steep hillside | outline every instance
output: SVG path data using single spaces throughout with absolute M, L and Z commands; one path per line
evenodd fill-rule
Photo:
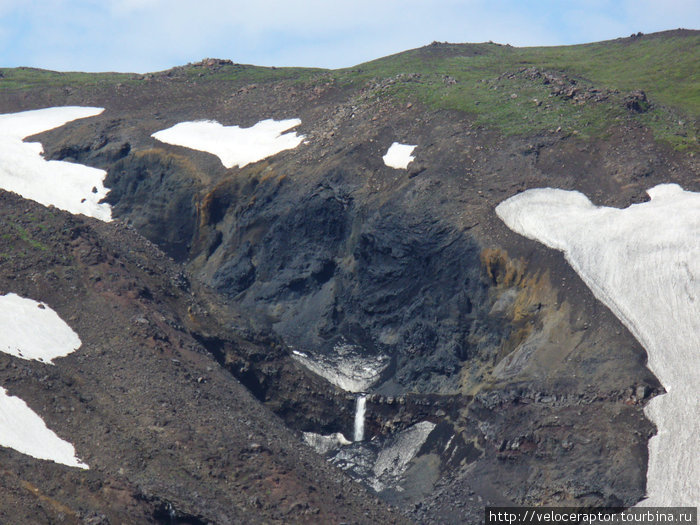
M 264 523 L 336 521 L 354 517 L 367 523 L 399 521 L 369 497 L 362 488 L 334 471 L 311 451 L 297 445 L 299 439 L 221 367 L 196 339 L 202 335 L 190 324 L 189 310 L 203 311 L 210 303 L 199 299 L 184 274 L 153 245 L 122 224 L 105 224 L 49 209 L 4 192 L 0 196 L 0 292 L 32 298 L 52 307 L 78 333 L 83 344 L 74 353 L 54 360 L 54 365 L 26 360 L 0 353 L 0 383 L 10 395 L 20 397 L 60 436 L 71 441 L 89 470 L 75 469 L 2 448 L 3 468 L 0 514 L 2 523 Z
M 93 279 L 80 267 L 81 297 L 74 297 L 65 271 L 42 288 L 26 274 L 69 240 L 37 248 L 26 232 L 42 235 L 48 212 L 82 224 L 50 209 L 33 222 L 5 223 L 23 255 L 0 259 L 6 292 L 27 293 L 67 311 L 102 294 L 97 313 L 125 308 L 93 325 L 80 318 L 96 347 L 105 348 L 107 339 L 128 349 L 76 375 L 88 384 L 114 377 L 114 393 L 135 396 L 129 407 L 145 421 L 123 427 L 145 443 L 173 431 L 169 455 L 153 444 L 128 452 L 118 432 L 111 432 L 109 476 L 126 464 L 123 482 L 142 491 L 138 512 L 153 514 L 153 505 L 170 505 L 205 522 L 227 522 L 226 504 L 248 509 L 250 518 L 302 520 L 305 511 L 331 512 L 331 496 L 347 505 L 337 512 L 353 522 L 384 513 L 372 500 L 362 503 L 361 484 L 328 491 L 309 481 L 341 469 L 420 522 L 477 522 L 487 502 L 511 504 L 634 505 L 645 496 L 649 438 L 655 431 L 642 409 L 663 387 L 646 366 L 647 354 L 623 323 L 595 297 L 561 254 L 511 231 L 493 211 L 505 199 L 531 188 L 549 187 L 582 192 L 596 205 L 624 208 L 647 199 L 646 190 L 660 183 L 676 183 L 689 191 L 700 191 L 697 134 L 700 105 L 698 75 L 699 33 L 682 30 L 565 48 L 515 48 L 493 44 L 435 44 L 343 70 L 257 68 L 213 59 L 149 75 L 60 73 L 26 69 L 0 70 L 0 113 L 67 105 L 105 107 L 104 112 L 37 135 L 48 157 L 104 169 L 114 224 L 91 225 L 83 251 L 95 251 L 93 238 L 121 254 L 98 256 L 97 264 L 109 264 Z M 246 129 L 266 119 L 302 121 L 289 132 L 304 136 L 299 144 L 243 166 L 225 167 L 220 157 L 152 137 L 180 123 L 206 119 Z M 159 282 L 162 268 L 123 270 L 124 289 L 117 295 L 110 276 L 130 252 L 121 248 L 120 235 L 137 238 L 126 223 L 177 261 L 158 260 L 163 269 L 191 276 L 189 288 Z M 218 463 L 235 464 L 270 468 L 253 482 L 240 482 L 232 492 Z M 342 446 L 326 436 L 336 432 L 352 438 L 358 392 L 366 393 L 365 440 Z M 393 143 L 416 146 L 406 170 L 391 167 L 381 159 Z M 178 416 L 146 416 L 142 409 L 161 397 L 178 406 Z M 75 442 L 89 464 L 101 461 L 96 439 Z M 291 518 L 281 515 L 291 492 L 300 503 Z M 326 466 L 302 444 L 304 438 L 329 459 Z M 129 366 L 139 379 L 140 390 L 126 388 Z M 277 414 L 289 429 L 255 406 L 259 401 Z M 186 440 L 207 443 L 197 450 L 179 450 Z M 143 345 L 118 342 L 123 338 L 146 337 Z M 200 472 L 189 461 L 216 463 Z M 25 400 L 40 399 L 27 383 Z M 282 472 L 291 479 L 268 487 Z M 261 442 L 268 431 L 275 435 L 271 445 Z M 147 394 L 150 382 L 163 390 Z M 218 429 L 222 416 L 230 427 Z

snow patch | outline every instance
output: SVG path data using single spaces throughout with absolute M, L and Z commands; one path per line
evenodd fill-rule
M 436 425 L 427 421 L 422 421 L 397 434 L 389 442 L 379 453 L 373 468 L 375 478 L 371 483 L 374 490 L 378 492 L 389 486 L 397 484 L 401 476 L 406 470 L 410 461 L 414 458 L 425 441 Z
M 407 169 L 408 164 L 416 158 L 411 155 L 413 151 L 417 146 L 415 145 L 407 145 L 394 142 L 390 147 L 385 155 L 382 157 L 385 165 L 397 169 Z
M 53 359 L 67 355 L 80 347 L 81 342 L 77 334 L 60 318 L 56 312 L 44 304 L 11 293 L 0 297 L 0 351 L 18 357 L 29 360 L 36 360 L 51 364 Z
M 27 360 L 37 360 L 51 365 L 51 359 L 67 355 L 81 346 L 81 341 L 75 332 L 49 307 L 41 303 L 11 293 L 0 297 L 0 351 Z M 41 417 L 31 410 L 22 399 L 8 395 L 5 389 L 0 386 L 0 446 L 8 447 L 39 459 L 45 459 L 70 466 L 86 469 L 89 467 L 77 459 L 73 445 L 61 439 L 47 427 Z
M 361 347 L 345 342 L 340 342 L 334 346 L 333 351 L 327 355 L 319 353 L 315 355 L 309 352 L 292 351 L 292 358 L 300 363 L 310 370 L 326 379 L 342 389 L 351 392 L 364 392 L 379 379 L 381 373 L 389 363 L 389 358 L 383 355 L 366 357 L 362 355 Z
M 342 433 L 338 432 L 328 435 L 323 435 L 310 432 L 304 432 L 303 435 L 304 442 L 313 448 L 319 454 L 324 455 L 343 446 L 351 445 L 351 443 Z
M 99 203 L 106 195 L 108 190 L 102 185 L 107 172 L 95 168 L 63 161 L 47 161 L 42 156 L 44 147 L 39 143 L 27 143 L 22 140 L 29 136 L 61 126 L 71 121 L 97 115 L 103 112 L 104 108 L 66 106 L 27 111 L 18 113 L 0 115 L 0 188 L 17 193 L 23 197 L 47 206 L 52 205 L 63 210 L 96 218 L 105 221 L 111 221 L 111 209 L 109 205 Z
M 564 253 L 568 261 L 598 299 L 608 306 L 628 328 L 647 351 L 649 368 L 659 379 L 668 393 L 651 399 L 644 412 L 657 426 L 658 434 L 649 440 L 649 461 L 647 477 L 647 498 L 640 506 L 694 506 L 700 499 L 700 398 L 700 193 L 689 192 L 674 184 L 663 184 L 647 190 L 651 200 L 622 209 L 594 206 L 582 193 L 549 188 L 530 190 L 506 200 L 496 208 L 496 213 L 514 231 Z
M 88 469 L 88 465 L 80 461 L 76 456 L 74 446 L 61 439 L 53 432 L 47 428 L 43 420 L 18 397 L 8 395 L 5 389 L 0 386 L 0 446 L 8 447 L 36 458 L 48 460 L 73 467 Z
M 283 134 L 283 132 L 300 125 L 301 119 L 290 119 L 279 121 L 268 119 L 259 122 L 250 128 L 241 128 L 237 126 L 224 126 L 215 121 L 199 121 L 179 123 L 172 127 L 152 134 L 153 137 L 162 142 L 211 153 L 219 157 L 226 169 L 235 166 L 243 167 L 276 154 L 282 151 L 295 148 L 306 138 L 293 132 Z
M 346 446 L 330 450 L 336 452 L 328 458 L 330 462 L 346 472 L 355 479 L 364 481 L 368 484 L 377 492 L 389 489 L 401 490 L 400 485 L 401 479 L 423 444 L 436 426 L 432 422 L 422 421 L 384 440 L 358 441 Z

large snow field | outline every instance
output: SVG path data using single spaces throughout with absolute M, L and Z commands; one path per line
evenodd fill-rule
M 76 458 L 75 449 L 70 443 L 61 439 L 53 432 L 47 428 L 42 418 L 29 408 L 23 400 L 17 397 L 8 395 L 5 389 L 0 386 L 0 445 L 34 457 L 40 459 L 50 460 L 68 466 L 88 469 L 88 466 Z
M 412 154 L 413 150 L 418 146 L 414 145 L 407 145 L 394 142 L 390 147 L 385 155 L 382 157 L 385 165 L 397 169 L 407 169 L 408 164 L 416 159 Z
M 66 106 L 27 111 L 0 115 L 0 188 L 20 194 L 24 198 L 36 201 L 44 205 L 50 205 L 77 214 L 82 214 L 106 221 L 111 220 L 111 207 L 107 204 L 100 204 L 99 201 L 104 198 L 108 190 L 102 185 L 107 172 L 95 168 L 63 161 L 47 161 L 42 157 L 43 149 L 41 143 L 23 142 L 26 137 L 61 126 L 71 121 L 97 115 L 104 111 L 104 108 Z
M 268 119 L 259 122 L 250 128 L 241 128 L 237 126 L 225 126 L 215 121 L 199 121 L 179 123 L 172 127 L 152 134 L 153 137 L 162 142 L 211 153 L 219 157 L 226 169 L 235 166 L 243 167 L 276 154 L 282 151 L 295 148 L 306 138 L 294 132 L 282 133 L 301 124 L 301 119 L 290 119 L 279 121 Z
M 563 252 L 568 261 L 598 299 L 608 306 L 633 334 L 647 351 L 649 368 L 659 379 L 668 393 L 651 399 L 644 412 L 656 425 L 659 433 L 649 441 L 649 460 L 647 478 L 647 498 L 640 506 L 694 506 L 700 499 L 700 347 L 700 194 L 686 191 L 676 184 L 662 184 L 648 190 L 650 201 L 620 209 L 594 206 L 582 193 L 548 188 L 530 190 L 506 200 L 496 208 L 496 213 L 514 231 Z
M 11 293 L 0 297 L 0 351 L 28 360 L 36 360 L 49 363 L 55 358 L 67 355 L 80 347 L 81 342 L 77 334 L 60 318 L 56 312 L 47 306 L 32 300 Z

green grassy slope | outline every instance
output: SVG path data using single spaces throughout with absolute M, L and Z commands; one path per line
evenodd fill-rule
M 236 64 L 224 65 L 212 70 L 193 64 L 159 72 L 146 74 L 126 73 L 112 73 L 59 72 L 34 68 L 0 68 L 0 94 L 4 91 L 18 91 L 51 87 L 106 87 L 117 84 L 138 84 L 157 78 L 177 82 L 197 81 L 202 82 L 228 82 L 239 84 L 285 80 L 308 80 L 326 70 L 311 68 L 278 68 Z
M 73 72 L 59 72 L 32 68 L 20 67 L 18 68 L 0 68 L 0 92 L 6 91 L 27 90 L 35 88 L 79 86 L 93 86 L 115 84 L 121 82 L 134 82 L 141 76 L 127 73 L 95 73 Z
M 230 87 L 267 81 L 287 81 L 309 86 L 320 81 L 331 81 L 348 88 L 370 86 L 370 97 L 394 97 L 399 102 L 418 101 L 433 109 L 451 109 L 473 114 L 479 124 L 495 128 L 508 135 L 558 131 L 586 136 L 603 136 L 612 124 L 634 119 L 650 128 L 657 139 L 668 142 L 677 149 L 698 150 L 698 123 L 700 119 L 700 31 L 678 30 L 631 38 L 573 46 L 520 48 L 495 44 L 436 44 L 386 57 L 350 68 L 333 71 L 307 68 L 268 68 L 225 63 L 212 69 L 193 64 L 150 75 L 115 73 L 61 73 L 28 68 L 0 69 L 0 91 L 69 86 L 96 87 L 119 83 L 136 84 L 157 76 L 175 82 L 224 82 Z M 649 99 L 642 112 L 631 111 L 625 105 L 629 92 L 643 90 Z M 553 91 L 553 86 L 543 74 L 564 81 L 564 88 L 575 88 L 577 96 L 569 97 Z
M 518 50 L 543 67 L 564 69 L 605 87 L 627 90 L 642 89 L 659 102 L 688 112 L 696 118 L 700 115 L 700 31 L 666 35 L 660 34 L 585 45 L 554 48 L 537 48 Z
M 659 139 L 667 141 L 679 149 L 697 148 L 697 123 L 700 116 L 700 31 L 676 31 L 576 46 L 517 48 L 495 44 L 438 44 L 387 57 L 333 73 L 340 82 L 354 83 L 405 75 L 384 90 L 403 99 L 416 99 L 436 109 L 454 109 L 473 113 L 481 123 L 498 128 L 506 134 L 527 133 L 561 128 L 565 132 L 593 135 L 604 133 L 611 123 L 627 118 L 637 119 L 649 127 Z M 552 95 L 552 89 L 539 78 L 533 78 L 522 70 L 532 68 L 575 81 L 578 89 L 584 91 L 597 89 L 606 96 L 601 103 L 587 103 Z M 650 111 L 635 113 L 625 108 L 625 97 L 634 90 L 644 90 L 651 104 Z

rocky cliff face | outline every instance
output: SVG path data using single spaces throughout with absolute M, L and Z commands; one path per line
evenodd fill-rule
M 301 447 L 302 432 L 352 435 L 355 397 L 303 367 L 294 351 L 321 361 L 349 348 L 355 358 L 382 362 L 376 381 L 368 387 L 366 436 L 370 443 L 325 451 L 329 460 L 419 521 L 478 521 L 485 502 L 515 504 L 632 505 L 645 495 L 646 442 L 654 430 L 641 411 L 646 401 L 663 390 L 645 366 L 645 352 L 611 312 L 596 300 L 561 256 L 508 230 L 493 213 L 496 204 L 526 188 L 547 186 L 584 191 L 595 203 L 621 207 L 644 198 L 644 189 L 664 181 L 698 190 L 698 167 L 693 157 L 653 140 L 648 130 L 634 120 L 620 120 L 604 139 L 551 130 L 508 136 L 478 122 L 469 114 L 381 95 L 389 87 L 418 80 L 410 75 L 346 86 L 320 75 L 304 81 L 268 80 L 253 84 L 216 77 L 236 65 L 225 64 L 210 72 L 205 63 L 200 77 L 179 70 L 151 77 L 139 86 L 100 86 L 64 91 L 48 88 L 2 102 L 3 112 L 32 106 L 76 103 L 106 106 L 104 115 L 40 135 L 49 158 L 74 160 L 106 169 L 113 213 L 182 264 L 192 285 L 166 294 L 193 294 L 188 310 L 175 321 L 188 335 L 147 333 L 158 321 L 129 322 L 166 357 L 161 380 L 191 385 L 177 405 L 202 414 L 203 406 L 225 405 L 235 425 L 234 400 L 205 393 L 212 381 L 234 377 L 287 424 L 273 447 L 244 429 L 192 423 L 179 407 L 177 420 L 206 443 L 196 464 L 210 467 L 181 483 L 183 492 L 226 479 L 227 435 L 252 436 L 237 454 L 250 466 L 263 456 L 272 463 L 291 446 Z M 208 118 L 247 127 L 264 118 L 301 118 L 306 144 L 245 167 L 225 169 L 213 155 L 157 142 L 149 135 L 180 121 Z M 402 470 L 377 482 L 379 458 L 421 421 L 433 424 Z M 568 75 L 562 76 L 561 96 L 572 104 L 606 104 L 616 93 L 588 86 L 581 91 Z M 405 171 L 389 168 L 380 159 L 394 141 L 417 144 L 416 159 Z M 140 473 L 141 484 L 162 506 L 176 500 L 169 484 Z M 247 507 L 253 516 L 262 507 L 277 519 L 278 500 L 267 497 Z M 202 498 L 222 509 L 197 519 L 225 522 L 224 502 L 214 494 Z M 174 340 L 202 364 L 196 372 L 170 349 Z M 151 303 L 152 286 L 132 285 L 131 300 Z M 529 70 L 503 73 L 538 83 L 552 74 Z M 295 479 L 271 489 L 316 493 Z M 133 469 L 158 463 L 147 455 L 133 459 Z M 237 487 L 246 495 L 258 486 L 241 482 Z M 298 465 L 285 465 L 284 476 L 294 477 Z M 189 499 L 186 508 L 203 508 Z M 157 421 L 148 427 L 173 427 Z

